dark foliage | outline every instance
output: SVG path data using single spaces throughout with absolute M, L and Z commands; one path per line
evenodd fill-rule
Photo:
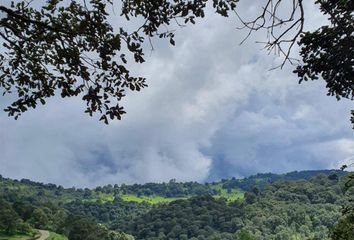
M 194 0 L 190 1 L 180 0 L 121 0 L 118 24 L 114 27 L 109 15 L 113 1 L 107 0 L 73 1 L 49 0 L 34 8 L 31 1 L 17 1 L 9 5 L 0 4 L 0 12 L 5 16 L 0 19 L 0 40 L 5 49 L 0 54 L 0 88 L 4 89 L 4 94 L 12 94 L 16 100 L 4 110 L 17 119 L 24 112 L 40 103 L 45 105 L 46 99 L 59 94 L 63 97 L 80 96 L 87 106 L 86 111 L 90 116 L 96 112 L 101 113 L 101 120 L 106 123 L 114 119 L 120 119 L 125 112 L 120 103 L 127 91 L 138 91 L 147 86 L 144 76 L 135 76 L 130 70 L 133 64 L 144 63 L 144 50 L 149 43 L 152 50 L 151 37 L 166 38 L 171 45 L 175 45 L 175 31 L 170 29 L 195 23 L 197 18 L 203 18 L 208 0 Z M 247 37 L 254 31 L 266 30 L 268 40 L 265 44 L 265 48 L 285 56 L 282 66 L 288 61 L 294 64 L 294 59 L 290 59 L 290 51 L 300 36 L 302 64 L 295 70 L 301 81 L 322 77 L 327 83 L 328 95 L 353 99 L 353 25 L 353 0 L 316 0 L 323 14 L 328 15 L 331 25 L 322 27 L 316 31 L 303 33 L 305 18 L 305 11 L 302 0 L 294 0 L 285 14 L 280 13 L 283 8 L 284 0 L 268 0 L 262 3 L 260 14 L 252 17 L 250 21 L 244 21 L 236 10 L 237 0 L 211 0 L 212 6 L 217 14 L 227 17 L 232 13 L 238 17 L 243 27 L 249 30 Z M 129 29 L 124 22 L 133 20 L 138 23 L 135 29 Z
M 280 180 L 287 180 L 291 181 L 304 180 L 310 180 L 313 176 L 321 174 L 330 175 L 332 178 L 336 179 L 345 175 L 346 175 L 346 172 L 338 170 L 315 170 L 311 171 L 299 171 L 301 172 L 296 171 L 284 174 L 275 174 L 269 173 L 263 174 L 259 174 L 243 179 L 235 179 L 235 178 L 223 181 L 223 188 L 228 189 L 239 188 L 245 191 L 251 191 L 255 187 L 262 189 L 266 186 L 273 182 Z
M 122 193 L 127 194 L 133 194 L 149 196 L 152 195 L 157 195 L 167 197 L 178 197 L 189 196 L 212 195 L 216 194 L 216 191 L 212 189 L 205 185 L 195 182 L 191 182 L 181 183 L 174 181 L 176 180 L 172 180 L 167 183 L 158 184 L 156 183 L 149 183 L 141 185 L 140 184 L 128 185 L 122 185 L 119 189 Z
M 227 204 L 225 200 L 217 200 L 209 196 L 203 197 L 195 197 L 188 200 L 178 200 L 166 205 L 163 205 L 153 209 L 147 213 L 136 219 L 130 224 L 122 225 L 123 230 L 127 232 L 134 233 L 137 239 L 157 239 L 162 236 L 166 236 L 166 239 L 190 239 L 194 237 L 205 238 L 215 233 L 233 233 L 238 230 L 236 222 L 242 220 L 238 219 L 241 215 L 241 209 L 234 205 L 235 206 Z
M 68 2 L 61 0 L 49 0 L 44 2 L 40 8 L 32 7 L 31 2 L 24 1 L 12 2 L 10 7 L 0 3 L 0 12 L 6 16 L 0 19 L 0 40 L 6 50 L 0 53 L 0 87 L 4 89 L 4 94 L 12 93 L 17 94 L 17 100 L 4 110 L 15 119 L 30 108 L 35 108 L 38 103 L 45 104 L 47 99 L 59 93 L 63 97 L 81 96 L 88 106 L 85 112 L 91 115 L 95 112 L 102 112 L 101 119 L 107 124 L 109 120 L 120 119 L 125 112 L 119 103 L 127 90 L 138 91 L 147 86 L 144 77 L 137 77 L 133 76 L 127 66 L 128 61 L 139 64 L 145 62 L 142 44 L 152 37 L 167 38 L 174 45 L 174 32 L 166 29 L 172 22 L 181 21 L 185 24 L 195 23 L 195 18 L 204 17 L 204 10 L 207 0 L 195 0 L 191 1 L 175 0 L 163 0 L 159 1 L 151 0 L 142 1 L 138 0 L 123 0 L 120 14 L 128 21 L 132 18 L 143 19 L 143 23 L 134 30 L 128 31 L 123 24 L 119 28 L 114 28 L 108 18 L 108 9 L 113 3 L 109 0 L 72 1 Z M 214 0 L 214 7 L 219 14 L 227 17 L 227 10 L 235 7 L 236 0 Z
M 301 47 L 300 54 L 304 63 L 294 71 L 300 77 L 300 81 L 316 80 L 321 77 L 326 83 L 328 90 L 328 95 L 335 96 L 338 100 L 341 98 L 348 98 L 353 100 L 354 96 L 354 49 L 353 45 L 354 39 L 354 2 L 350 0 L 317 0 L 316 2 L 320 7 L 322 13 L 328 16 L 331 24 L 323 26 L 314 32 L 307 32 L 302 35 L 299 43 Z M 354 116 L 351 121 L 354 125 Z

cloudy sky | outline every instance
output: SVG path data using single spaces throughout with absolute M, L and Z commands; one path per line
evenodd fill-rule
M 268 71 L 282 60 L 261 50 L 262 44 L 255 44 L 256 40 L 264 40 L 264 33 L 255 34 L 243 46 L 239 44 L 247 32 L 236 30 L 237 20 L 233 17 L 225 19 L 208 10 L 207 18 L 177 32 L 176 47 L 170 47 L 167 42 L 154 40 L 154 52 L 147 51 L 147 62 L 142 65 L 132 67 L 135 72 L 147 77 L 149 87 L 139 93 L 130 93 L 123 102 L 127 112 L 122 121 L 114 122 L 107 126 L 84 114 L 85 103 L 78 99 L 63 100 L 58 98 L 51 99 L 48 104 L 26 113 L 17 121 L 7 117 L 6 112 L 0 112 L 0 175 L 13 178 L 27 178 L 43 182 L 50 182 L 67 186 L 90 187 L 111 183 L 125 183 L 159 181 L 167 181 L 173 178 L 183 181 L 209 181 L 233 176 L 242 177 L 261 172 L 286 172 L 296 170 L 337 168 L 354 157 L 354 140 L 349 119 L 352 102 L 343 100 L 338 102 L 335 98 L 327 97 L 325 87 L 321 81 L 298 84 L 298 79 L 292 72 L 294 67 L 288 64 L 282 69 Z M 313 29 L 326 22 L 314 5 L 306 1 L 306 29 Z M 245 16 L 250 16 L 260 9 L 255 5 L 248 4 L 238 9 Z M 2 109 L 7 102 L 4 97 L 0 104 Z

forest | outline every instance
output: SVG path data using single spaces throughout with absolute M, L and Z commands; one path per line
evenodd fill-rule
M 166 183 L 154 183 L 127 185 L 108 185 L 92 189 L 66 188 L 52 184 L 34 182 L 27 179 L 16 180 L 0 177 L 0 239 L 35 239 L 38 229 L 49 230 L 53 238 L 48 239 L 90 240 L 173 239 L 233 239 L 237 240 L 260 239 L 319 239 L 354 239 L 352 215 L 344 212 L 350 212 L 351 197 L 353 193 L 350 184 L 352 173 L 338 170 L 324 170 L 322 171 L 303 171 L 284 174 L 259 174 L 242 179 L 233 178 L 204 184 L 193 182 L 178 182 L 173 179 Z

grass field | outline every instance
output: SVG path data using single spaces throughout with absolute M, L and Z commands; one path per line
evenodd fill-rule
M 146 202 L 153 205 L 155 204 L 164 203 L 168 203 L 176 200 L 183 199 L 187 199 L 191 197 L 191 196 L 182 197 L 168 198 L 160 196 L 139 196 L 127 194 L 128 195 L 123 195 L 119 196 L 121 197 L 123 201 L 131 202 L 135 202 L 139 203 Z M 231 202 L 240 199 L 242 200 L 244 198 L 244 194 L 241 190 L 237 189 L 232 189 L 230 193 L 225 189 L 222 188 L 222 185 L 213 185 L 215 186 L 211 186 L 211 187 L 219 192 L 218 194 L 213 196 L 215 198 L 223 198 L 227 199 L 227 201 Z
M 6 235 L 2 233 L 0 233 L 0 240 L 26 240 L 30 238 L 31 238 L 31 236 L 25 235 L 11 235 L 13 236 Z
M 65 236 L 57 234 L 53 232 L 50 232 L 49 238 L 46 240 L 68 240 Z
M 169 198 L 168 198 L 160 196 L 141 196 L 139 197 L 135 195 L 125 194 L 127 195 L 123 195 L 119 196 L 121 197 L 123 201 L 131 202 L 135 202 L 139 203 L 146 202 L 150 204 L 151 204 L 168 203 L 177 200 L 182 199 L 186 199 L 189 197 Z
M 214 189 L 219 192 L 218 194 L 213 196 L 213 197 L 217 199 L 218 198 L 224 198 L 228 200 L 226 201 L 232 202 L 236 200 L 241 199 L 241 201 L 244 197 L 244 192 L 238 189 L 231 189 L 231 192 L 228 192 L 227 189 L 222 188 L 222 184 L 217 184 L 213 185 L 210 185 L 211 188 Z
M 86 202 L 95 202 L 100 201 L 104 203 L 109 202 L 113 202 L 114 198 L 115 197 L 111 194 L 99 193 L 94 195 L 90 198 L 86 199 L 82 199 L 81 201 Z

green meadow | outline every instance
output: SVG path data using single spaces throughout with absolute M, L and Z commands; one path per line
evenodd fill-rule
M 31 236 L 22 234 L 10 235 L 12 236 L 7 235 L 3 233 L 0 233 L 0 240 L 27 240 L 31 238 Z M 58 240 L 60 240 L 59 238 Z
M 68 240 L 68 238 L 62 235 L 54 233 L 55 232 L 50 232 L 49 238 L 46 240 Z
M 161 203 L 168 203 L 177 200 L 183 199 L 187 199 L 190 197 L 174 197 L 170 198 L 159 196 L 138 196 L 130 194 L 126 194 L 124 195 L 120 195 L 120 197 L 123 201 L 130 202 L 142 203 L 145 202 L 153 205 Z
M 210 185 L 210 187 L 218 192 L 219 193 L 213 196 L 216 199 L 221 198 L 225 198 L 228 202 L 232 202 L 238 200 L 243 200 L 244 198 L 244 193 L 242 190 L 238 189 L 232 189 L 228 190 L 223 188 L 221 183 L 217 183 L 219 184 L 214 184 Z

